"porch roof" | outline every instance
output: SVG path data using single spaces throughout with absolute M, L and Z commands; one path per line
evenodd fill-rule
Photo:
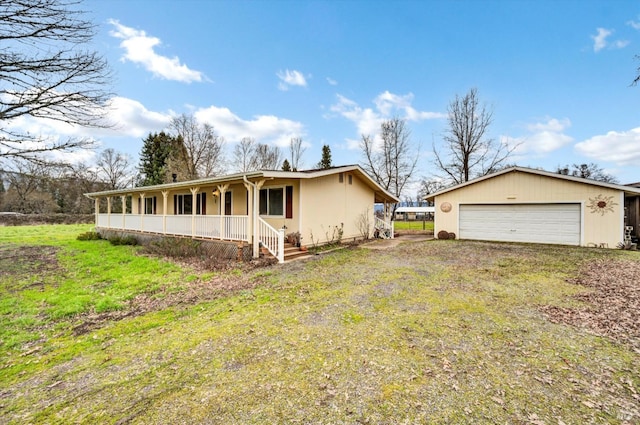
M 200 179 L 149 186 L 135 187 L 115 190 L 87 193 L 84 195 L 92 199 L 110 196 L 114 196 L 131 195 L 135 193 L 140 193 L 176 189 L 181 189 L 199 186 L 233 183 L 239 183 L 243 182 L 245 178 L 250 181 L 265 179 L 296 179 L 301 180 L 312 179 L 345 172 L 351 172 L 360 176 L 364 183 L 374 191 L 376 203 L 393 203 L 400 202 L 398 198 L 386 190 L 373 179 L 358 165 L 348 165 L 325 169 L 301 171 L 282 171 L 266 170 L 254 171 Z

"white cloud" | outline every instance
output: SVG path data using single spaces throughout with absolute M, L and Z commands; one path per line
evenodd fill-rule
M 216 132 L 230 142 L 238 142 L 244 137 L 254 137 L 258 142 L 265 143 L 272 143 L 281 147 L 288 147 L 292 137 L 298 137 L 303 136 L 305 132 L 304 127 L 301 123 L 294 121 L 285 119 L 270 115 L 259 115 L 250 120 L 244 120 L 232 112 L 228 108 L 213 106 L 206 108 L 200 109 L 193 114 L 199 121 L 208 123 L 214 126 Z
M 640 127 L 621 132 L 611 131 L 603 135 L 598 135 L 576 144 L 575 149 L 581 154 L 597 160 L 614 162 L 618 165 L 636 166 L 640 161 Z
M 307 87 L 307 82 L 305 77 L 300 71 L 294 70 L 290 71 L 288 69 L 284 71 L 280 71 L 276 74 L 281 81 L 279 83 L 278 88 L 283 91 L 288 90 L 290 86 L 296 86 Z
M 640 22 L 636 22 L 636 21 L 631 20 L 627 22 L 627 25 L 631 26 L 632 28 L 636 30 L 640 30 Z
M 329 85 L 334 86 L 338 85 L 338 82 L 335 80 L 329 77 L 326 77 L 326 79 Z
M 606 38 L 613 33 L 609 30 L 602 28 L 597 28 L 598 35 L 592 36 L 591 37 L 594 41 L 594 43 L 593 48 L 595 52 L 597 52 L 601 50 L 607 46 Z
M 116 132 L 118 136 L 127 137 L 144 137 L 151 132 L 157 132 L 168 126 L 174 113 L 170 111 L 163 113 L 148 110 L 143 104 L 135 100 L 122 97 L 116 97 L 111 100 L 109 105 L 110 111 L 109 117 L 114 126 L 109 132 Z
M 574 139 L 563 132 L 571 126 L 570 120 L 566 118 L 562 119 L 548 118 L 545 121 L 532 123 L 525 125 L 528 134 L 519 137 L 501 136 L 500 141 L 504 144 L 513 148 L 515 147 L 514 154 L 517 155 L 532 154 L 542 156 L 561 148 L 571 143 Z
M 620 49 L 625 47 L 629 44 L 629 40 L 615 40 L 610 42 L 606 39 L 613 34 L 613 30 L 602 28 L 597 28 L 597 34 L 590 37 L 594 40 L 593 48 L 594 52 L 598 52 L 605 48 L 616 49 Z
M 375 108 L 363 108 L 353 101 L 337 93 L 338 102 L 330 107 L 330 110 L 351 121 L 355 124 L 358 132 L 358 136 L 365 135 L 372 135 L 376 136 L 380 129 L 381 122 L 395 116 L 411 121 L 420 121 L 432 119 L 446 118 L 447 114 L 434 112 L 419 111 L 412 107 L 414 95 L 410 93 L 403 95 L 394 94 L 388 91 L 385 91 L 377 96 L 373 101 Z M 350 149 L 357 148 L 360 140 L 346 139 L 347 144 Z
M 169 58 L 158 54 L 154 49 L 161 44 L 161 40 L 156 37 L 148 36 L 144 31 L 131 28 L 120 24 L 119 21 L 111 19 L 108 22 L 116 28 L 110 32 L 110 36 L 124 40 L 119 45 L 126 51 L 121 60 L 124 61 L 128 60 L 134 63 L 142 65 L 146 70 L 150 71 L 153 75 L 164 79 L 188 83 L 203 81 L 205 78 L 202 72 L 189 69 L 185 64 L 181 64 L 178 57 Z
M 106 138 L 132 138 L 141 139 L 151 132 L 157 132 L 166 127 L 174 114 L 170 111 L 165 113 L 151 111 L 147 109 L 138 101 L 122 97 L 113 97 L 106 105 L 106 115 L 103 121 L 107 127 L 100 128 L 72 125 L 54 120 L 33 117 L 25 115 L 10 121 L 6 123 L 6 128 L 17 132 L 26 133 L 51 141 L 62 141 L 68 138 L 88 139 L 100 144 L 100 140 Z M 87 154 L 81 152 L 75 155 L 81 157 Z M 73 156 L 66 159 L 73 160 Z
M 566 118 L 560 120 L 553 118 L 548 118 L 546 122 L 529 123 L 526 127 L 530 132 L 554 132 L 558 133 L 563 131 L 571 126 L 570 119 Z

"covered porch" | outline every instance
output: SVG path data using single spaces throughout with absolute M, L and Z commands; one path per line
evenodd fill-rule
M 86 194 L 95 201 L 95 217 L 96 229 L 146 233 L 199 239 L 228 241 L 251 245 L 254 259 L 259 256 L 261 247 L 265 248 L 280 262 L 284 262 L 285 229 L 276 229 L 260 216 L 260 191 L 267 179 L 251 181 L 245 175 L 216 185 L 212 180 L 187 182 L 151 187 L 134 188 L 124 191 L 115 191 Z
M 250 246 L 253 258 L 258 258 L 262 250 L 266 250 L 281 262 L 285 260 L 285 241 L 288 237 L 297 241 L 299 246 L 314 246 L 342 239 L 367 238 L 374 234 L 393 238 L 393 228 L 390 217 L 383 219 L 374 216 L 374 204 L 398 202 L 397 198 L 382 189 L 357 166 L 346 166 L 325 170 L 314 170 L 307 172 L 260 171 L 189 181 L 85 194 L 95 202 L 96 231 L 105 230 L 131 232 L 233 242 L 245 247 Z

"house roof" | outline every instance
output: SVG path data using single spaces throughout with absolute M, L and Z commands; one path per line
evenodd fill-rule
M 484 176 L 441 190 L 427 196 L 423 199 L 431 201 L 437 196 L 474 184 L 506 174 L 515 172 L 519 172 L 542 176 L 564 180 L 601 187 L 623 191 L 628 195 L 640 195 L 640 188 L 603 182 L 590 179 L 559 174 L 551 172 L 523 167 L 509 167 L 495 173 Z
M 176 182 L 158 185 L 137 187 L 106 191 L 87 193 L 84 195 L 91 198 L 126 195 L 171 189 L 180 189 L 215 184 L 238 183 L 243 182 L 245 177 L 250 181 L 265 179 L 293 179 L 304 180 L 322 177 L 329 175 L 347 172 L 351 172 L 360 176 L 364 183 L 374 191 L 376 203 L 388 202 L 393 203 L 400 202 L 398 198 L 383 188 L 358 165 L 345 165 L 347 166 L 333 167 L 326 169 L 299 171 L 282 171 L 264 170 L 247 172 L 180 182 Z

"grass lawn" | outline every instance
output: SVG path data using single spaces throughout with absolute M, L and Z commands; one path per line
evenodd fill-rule
M 382 252 L 362 248 L 344 249 L 303 261 L 257 269 L 238 268 L 216 272 L 201 271 L 139 254 L 137 247 L 112 246 L 106 241 L 75 241 L 75 236 L 90 226 L 45 226 L 37 227 L 0 227 L 0 423 L 170 423 L 174 424 L 211 423 L 513 423 L 517 424 L 640 423 L 640 341 L 636 333 L 623 338 L 598 335 L 594 330 L 550 321 L 546 310 L 591 308 L 581 296 L 595 291 L 577 283 L 586 265 L 597 261 L 636 270 L 640 264 L 639 253 L 577 248 L 453 241 L 410 242 Z
M 434 228 L 434 221 L 394 221 L 394 229 L 397 233 L 397 231 L 426 231 L 433 232 Z

